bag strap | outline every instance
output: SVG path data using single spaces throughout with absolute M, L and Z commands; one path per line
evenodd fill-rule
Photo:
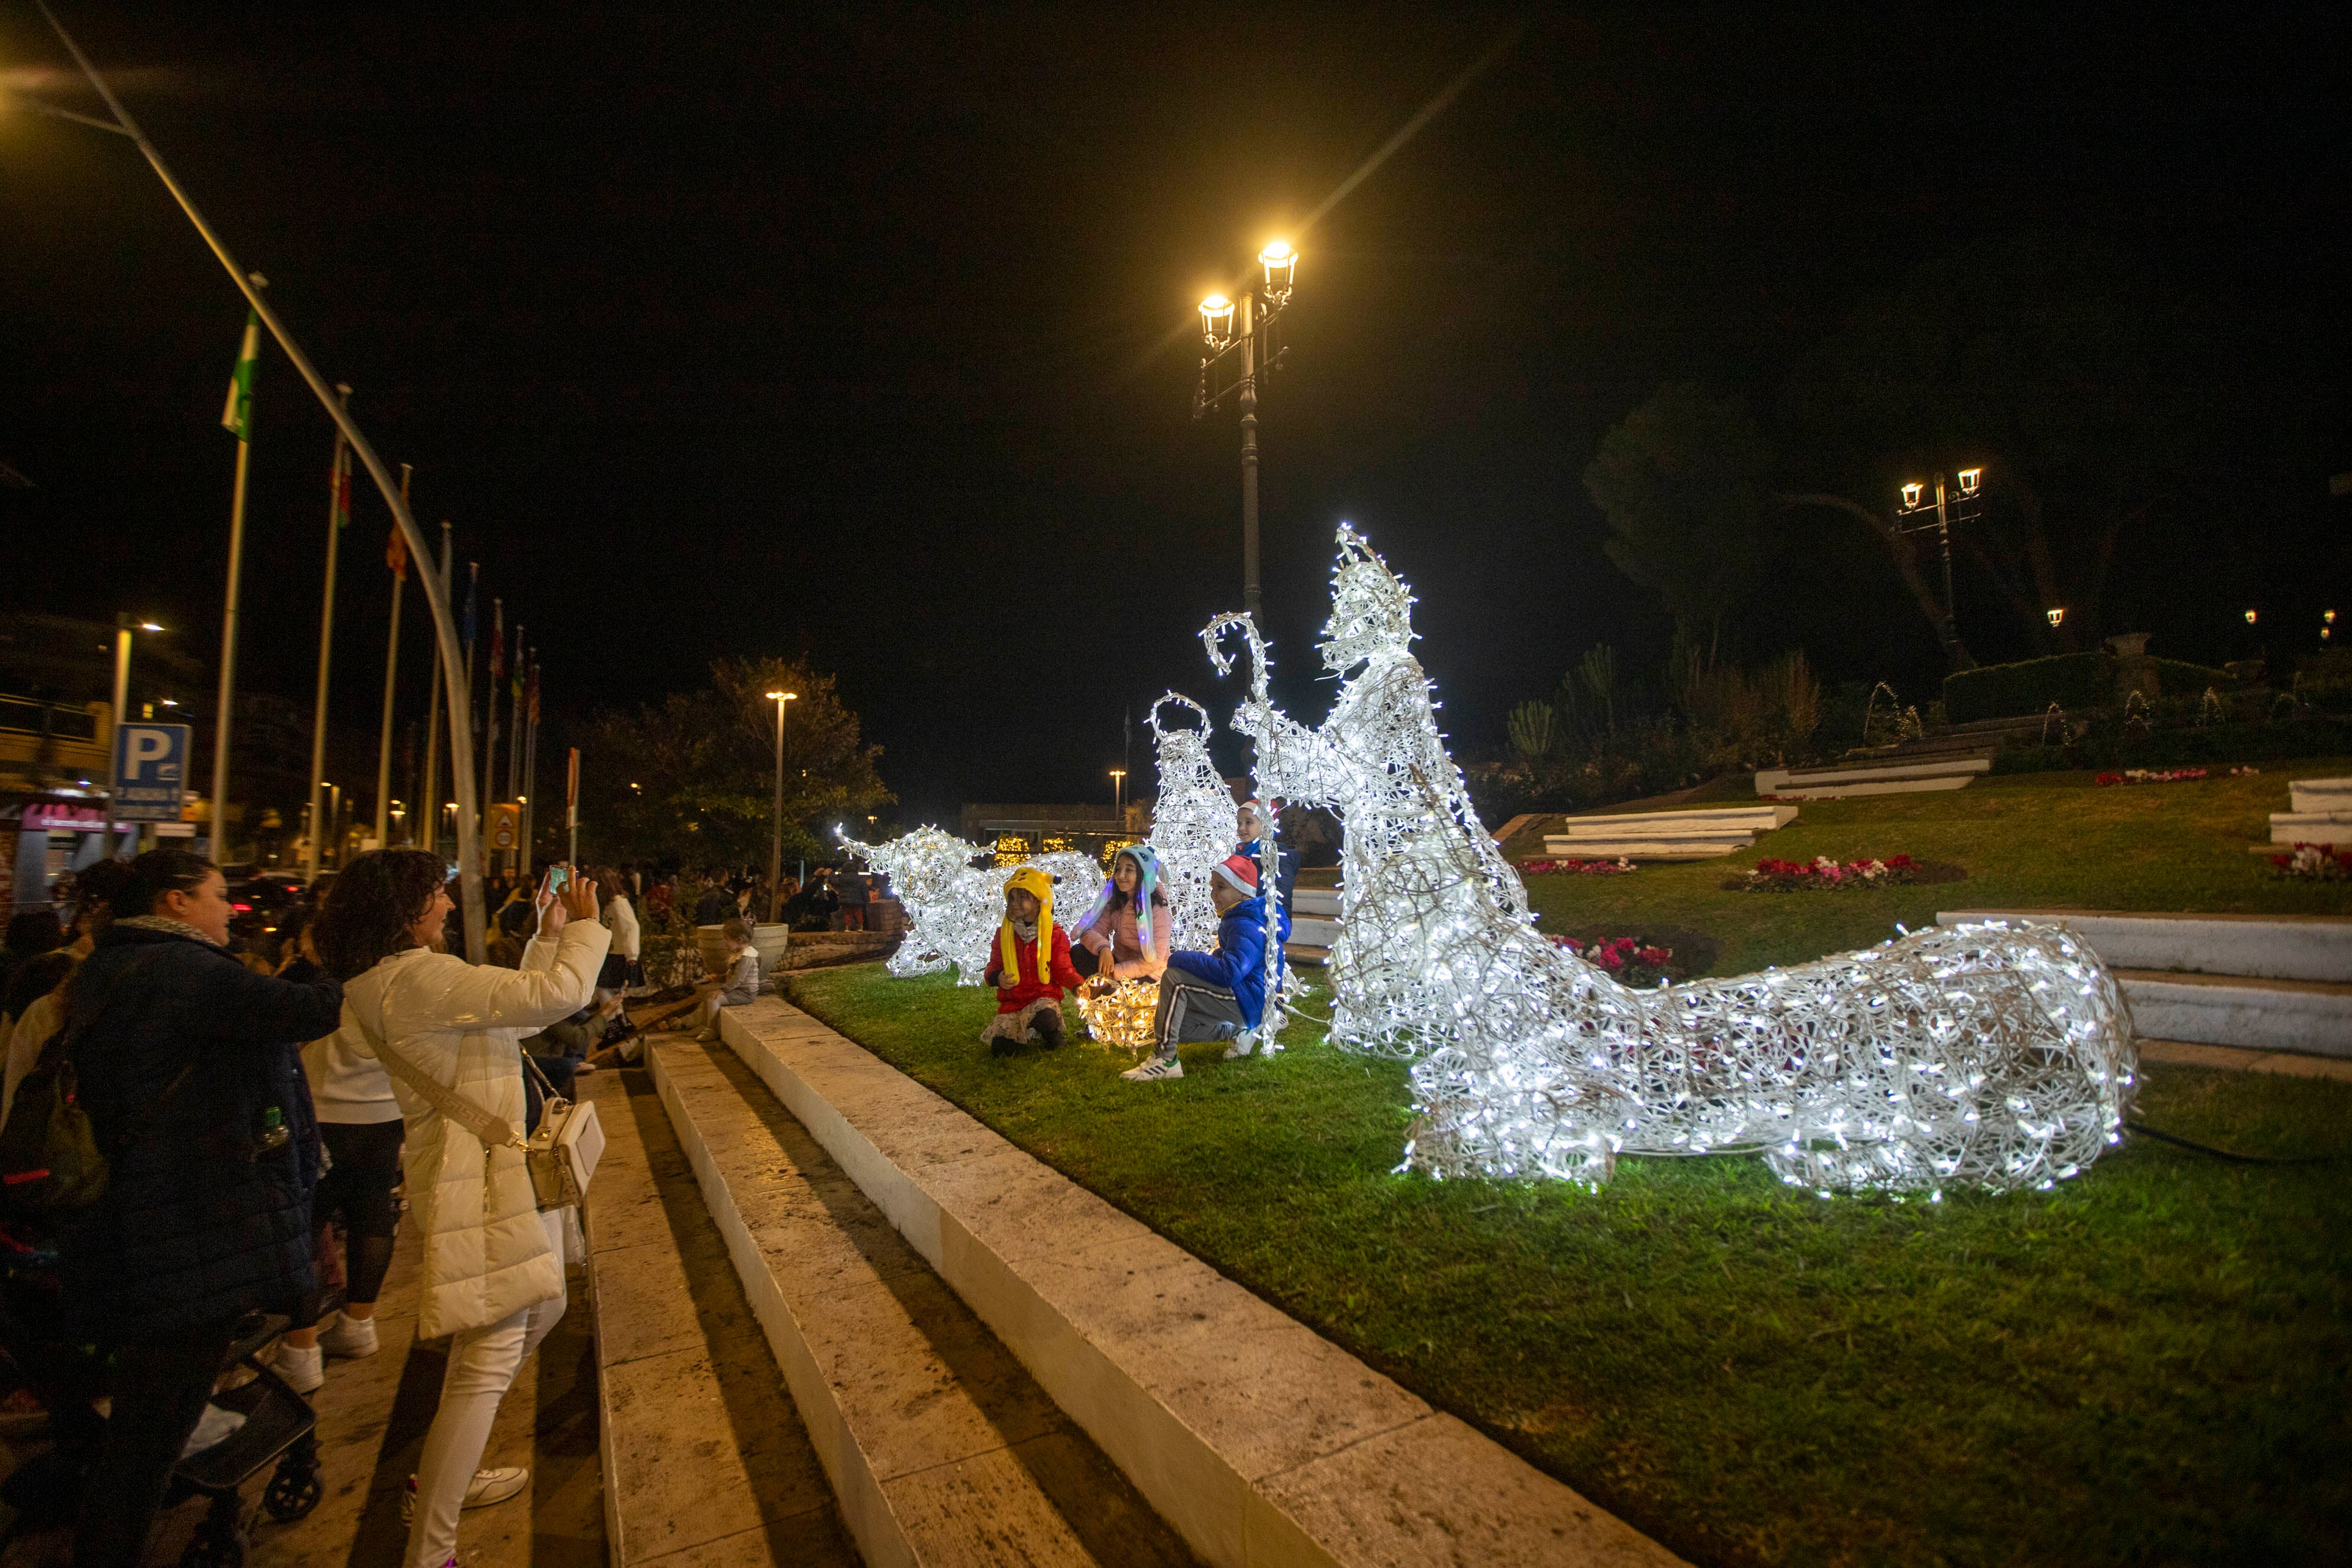
M 542 1090 L 545 1103 L 552 1104 L 569 1104 L 569 1099 L 559 1092 L 529 1051 L 518 1051 L 523 1066 L 539 1082 Z
M 359 1006 L 353 1003 L 351 1011 L 365 1040 L 389 1071 L 424 1097 L 441 1114 L 467 1129 L 488 1146 L 527 1146 L 510 1124 L 439 1082 L 405 1057 L 391 1048 L 380 1031 L 371 1027 Z

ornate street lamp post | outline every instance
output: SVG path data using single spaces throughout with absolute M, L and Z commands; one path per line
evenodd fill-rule
M 1291 294 L 1298 256 L 1288 242 L 1277 240 L 1267 245 L 1257 256 L 1263 281 L 1257 291 L 1244 291 L 1236 300 L 1213 293 L 1202 301 L 1200 309 L 1206 351 L 1201 360 L 1192 413 L 1197 421 L 1230 396 L 1237 396 L 1242 438 L 1243 528 L 1244 609 L 1254 619 L 1260 617 L 1261 590 L 1258 509 L 1257 379 L 1261 371 L 1271 373 L 1286 352 L 1274 335 L 1275 323 Z

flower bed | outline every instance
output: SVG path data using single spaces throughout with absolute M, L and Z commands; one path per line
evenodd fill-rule
M 2095 784 L 2100 787 L 2192 781 L 2209 778 L 2210 771 L 2202 767 L 2158 770 L 2137 768 L 2101 772 L 2095 776 Z M 2229 768 L 2226 776 L 2235 778 L 2259 776 L 2259 768 L 2247 766 Z
M 1645 987 L 1654 986 L 1668 978 L 1668 967 L 1674 956 L 1674 949 L 1653 944 L 1644 944 L 1631 936 L 1583 940 L 1564 935 L 1552 935 L 1547 940 L 1598 967 L 1624 984 Z
M 2295 843 L 2291 853 L 2273 856 L 2269 860 L 2276 876 L 2285 879 L 2332 882 L 2352 881 L 2352 851 L 2339 851 L 2330 844 Z
M 1915 882 L 1919 867 L 1911 856 L 1900 854 L 1882 859 L 1869 859 L 1841 862 L 1824 856 L 1808 863 L 1766 857 L 1744 876 L 1728 884 L 1746 891 L 1791 892 L 1822 889 L 1846 889 L 1904 884 Z
M 1519 867 L 1522 875 L 1570 874 L 1611 875 L 1630 873 L 1636 869 L 1630 861 L 1621 857 L 1615 860 L 1566 858 L 1536 860 L 1524 862 Z

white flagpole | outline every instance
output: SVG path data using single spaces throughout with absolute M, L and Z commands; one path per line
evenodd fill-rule
M 215 747 L 212 782 L 210 856 L 217 864 L 227 862 L 227 799 L 242 555 L 250 457 L 251 400 L 248 395 L 243 428 L 237 431 L 238 443 L 234 480 L 221 662 L 216 700 Z M 250 280 L 257 290 L 263 281 L 257 273 Z M 248 337 L 256 335 L 248 323 Z
M 441 689 L 443 675 L 441 648 L 436 637 L 434 647 L 433 679 L 428 690 L 428 727 L 425 750 L 417 799 L 411 814 L 411 842 L 417 842 L 416 823 L 424 827 L 423 847 L 437 855 L 439 848 L 440 792 L 437 782 L 441 726 L 441 705 L 431 700 L 431 694 Z M 444 518 L 441 559 L 436 570 L 443 598 L 446 600 L 450 587 L 451 544 L 449 522 Z
M 537 751 L 538 717 L 534 699 L 537 681 L 536 651 L 533 647 L 525 680 L 524 712 L 525 759 L 520 797 L 521 803 L 520 831 L 520 873 L 527 880 L 531 873 L 533 843 L 532 830 L 536 803 L 535 769 Z
M 404 570 L 394 574 L 392 598 L 380 739 L 379 766 L 376 787 L 373 837 L 377 849 L 388 848 L 392 747 L 402 599 L 407 572 Z M 404 504 L 408 498 L 413 465 L 402 464 L 402 495 Z
M 324 805 L 323 762 L 330 697 L 330 673 L 340 534 L 343 521 L 343 496 L 347 444 L 339 426 L 331 469 L 331 496 L 310 777 L 310 804 L 305 860 L 306 883 L 314 883 L 320 873 L 325 829 L 321 819 Z M 337 383 L 338 402 L 347 410 L 351 388 L 347 383 Z
M 483 768 L 481 816 L 486 824 L 493 820 L 497 778 L 495 765 L 497 737 L 498 686 L 504 674 L 499 665 L 503 664 L 504 633 L 501 599 L 494 597 L 494 618 L 493 664 L 488 683 Z M 484 852 L 484 872 L 488 873 L 496 862 L 495 853 L 486 843 Z

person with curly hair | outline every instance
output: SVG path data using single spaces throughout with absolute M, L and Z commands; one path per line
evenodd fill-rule
M 515 971 L 474 964 L 432 947 L 450 906 L 445 863 L 425 851 L 389 850 L 360 854 L 344 870 L 315 927 L 314 942 L 325 968 L 346 980 L 346 1020 L 360 1038 L 353 1049 L 384 1060 L 404 1123 L 406 1189 L 424 1234 L 419 1339 L 452 1336 L 442 1395 L 407 1494 L 409 1568 L 443 1568 L 455 1561 L 459 1510 L 500 1502 L 524 1490 L 530 1473 L 519 1468 L 478 1469 L 503 1394 L 565 1308 L 563 1210 L 540 1212 L 520 1141 L 493 1145 L 436 1106 L 446 1101 L 414 1087 L 411 1075 L 425 1077 L 517 1131 L 527 1126 L 520 1039 L 575 1012 L 591 998 L 612 935 L 598 920 L 594 881 L 574 877 L 559 892 L 543 883 L 535 902 L 537 928 Z

